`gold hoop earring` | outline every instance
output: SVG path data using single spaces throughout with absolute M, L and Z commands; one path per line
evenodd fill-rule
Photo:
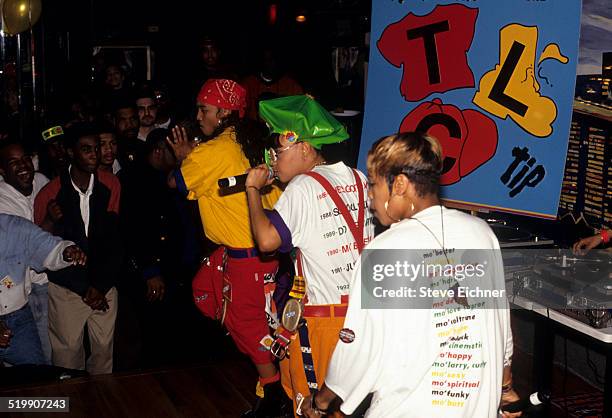
M 386 214 L 392 221 L 397 222 L 401 221 L 401 219 L 396 219 L 389 214 L 388 212 L 389 200 L 386 200 L 384 204 L 385 212 Z M 392 195 L 391 198 L 393 197 Z

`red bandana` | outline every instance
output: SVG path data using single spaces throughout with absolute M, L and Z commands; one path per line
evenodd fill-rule
M 246 90 L 240 85 L 233 81 L 225 79 L 210 79 L 205 82 L 200 91 L 197 98 L 197 102 L 203 104 L 209 104 L 223 109 L 234 110 L 238 110 L 240 117 L 244 116 L 246 105 Z

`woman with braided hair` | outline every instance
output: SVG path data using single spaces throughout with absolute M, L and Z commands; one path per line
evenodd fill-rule
M 243 119 L 246 105 L 246 91 L 234 81 L 223 79 L 210 79 L 202 87 L 197 98 L 197 122 L 206 139 L 196 144 L 188 141 L 184 128 L 174 128 L 172 137 L 168 141 L 181 165 L 175 173 L 177 187 L 185 192 L 189 200 L 197 200 L 206 237 L 220 246 L 208 259 L 194 279 L 194 296 L 198 307 L 206 316 L 222 320 L 240 351 L 249 356 L 259 372 L 259 386 L 263 387 L 264 397 L 246 416 L 256 417 L 279 416 L 284 396 L 279 382 L 280 376 L 269 351 L 262 346 L 262 340 L 269 335 L 269 325 L 274 325 L 274 314 L 266 311 L 265 285 L 272 282 L 278 267 L 277 258 L 257 252 L 252 236 L 246 197 L 245 193 L 220 193 L 217 180 L 245 173 L 249 168 L 262 162 L 264 145 L 263 138 Z M 261 192 L 265 207 L 271 208 L 280 194 L 279 188 L 272 187 Z

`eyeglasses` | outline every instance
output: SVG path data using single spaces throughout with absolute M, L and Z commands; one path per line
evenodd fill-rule
M 267 151 L 270 163 L 274 163 L 277 162 L 281 154 L 288 150 L 292 147 L 299 143 L 300 142 L 296 142 L 281 148 L 269 148 Z

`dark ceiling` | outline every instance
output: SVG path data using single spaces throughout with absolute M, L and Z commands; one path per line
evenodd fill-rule
M 175 78 L 188 73 L 190 68 L 198 65 L 198 45 L 202 36 L 211 36 L 220 41 L 225 59 L 235 64 L 245 74 L 263 46 L 272 46 L 282 52 L 282 57 L 289 70 L 296 74 L 316 74 L 319 69 L 328 67 L 331 61 L 330 52 L 333 45 L 363 46 L 364 33 L 369 30 L 370 0 L 323 0 L 203 1 L 183 0 L 161 1 L 129 0 L 65 0 L 58 2 L 44 2 L 43 7 L 43 20 L 48 72 L 55 78 L 65 76 L 71 85 L 87 74 L 92 45 L 109 44 L 115 45 L 146 44 L 155 50 L 157 75 L 167 78 Z M 276 4 L 277 20 L 272 26 L 269 21 L 270 4 Z M 307 19 L 305 23 L 296 23 L 296 14 L 304 14 Z M 68 62 L 64 62 L 58 57 L 64 57 Z

